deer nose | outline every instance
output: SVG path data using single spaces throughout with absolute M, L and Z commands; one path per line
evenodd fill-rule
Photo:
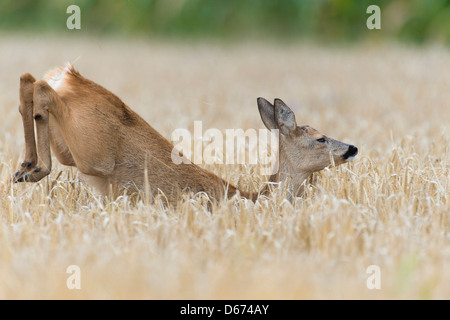
M 348 148 L 348 149 L 344 155 L 342 157 L 346 160 L 352 157 L 355 157 L 358 153 L 358 148 L 352 145 L 351 144 Z

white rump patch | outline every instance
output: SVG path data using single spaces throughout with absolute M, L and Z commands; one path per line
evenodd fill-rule
M 60 72 L 59 74 L 47 80 L 48 84 L 56 91 L 61 84 L 63 76 Z
M 68 63 L 67 63 L 64 68 L 64 71 L 67 73 L 73 74 L 72 73 L 71 69 L 73 68 L 72 64 Z
M 44 78 L 50 86 L 51 87 L 56 91 L 59 89 L 64 82 L 66 73 L 67 74 L 72 74 L 72 71 L 73 67 L 71 63 L 65 63 L 67 64 L 63 67 L 59 67 L 55 69 L 50 70 L 44 77 Z

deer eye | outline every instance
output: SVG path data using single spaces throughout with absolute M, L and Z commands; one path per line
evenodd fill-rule
M 319 138 L 321 139 L 317 139 L 316 141 L 321 143 L 325 143 L 326 141 L 326 139 L 324 138 Z

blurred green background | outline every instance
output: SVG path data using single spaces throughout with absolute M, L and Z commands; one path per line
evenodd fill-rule
M 397 40 L 416 43 L 439 43 L 450 44 L 450 0 L 116 0 L 2 0 L 0 6 L 0 32 L 17 31 L 22 32 L 77 33 L 91 35 L 115 35 L 186 39 L 201 38 L 225 40 L 246 39 L 281 40 L 293 41 L 305 39 L 322 42 L 349 42 L 365 40 Z M 72 4 L 78 5 L 81 10 L 81 30 L 74 31 L 66 29 L 66 20 L 69 16 L 65 9 Z M 374 4 L 381 8 L 381 30 L 369 30 L 366 26 L 366 21 L 369 16 L 366 12 L 367 7 Z

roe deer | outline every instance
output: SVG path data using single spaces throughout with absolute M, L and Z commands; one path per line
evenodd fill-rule
M 131 192 L 146 191 L 153 195 L 163 192 L 169 203 L 175 203 L 181 192 L 204 192 L 214 199 L 219 200 L 237 193 L 254 201 L 259 196 L 257 192 L 250 193 L 241 191 L 229 184 L 221 178 L 191 163 L 174 164 L 171 160 L 173 145 L 126 105 L 114 94 L 80 75 L 71 64 L 54 69 L 45 75 L 43 80 L 36 81 L 30 73 L 23 74 L 20 79 L 20 105 L 19 110 L 22 116 L 25 136 L 25 160 L 14 178 L 14 182 L 37 182 L 49 174 L 52 166 L 50 147 L 60 164 L 74 166 L 104 195 L 112 191 L 115 196 L 127 190 Z M 263 98 L 258 98 L 258 107 L 262 119 L 267 129 L 279 129 L 281 133 L 279 147 L 279 172 L 271 176 L 269 181 L 278 182 L 290 178 L 293 183 L 292 190 L 296 195 L 302 184 L 313 172 L 321 170 L 331 164 L 331 155 L 336 165 L 349 161 L 358 153 L 356 147 L 328 138 L 308 126 L 298 127 L 293 113 L 281 100 L 276 99 L 273 105 Z M 261 193 L 269 192 L 267 186 Z M 36 124 L 36 142 L 34 124 Z

